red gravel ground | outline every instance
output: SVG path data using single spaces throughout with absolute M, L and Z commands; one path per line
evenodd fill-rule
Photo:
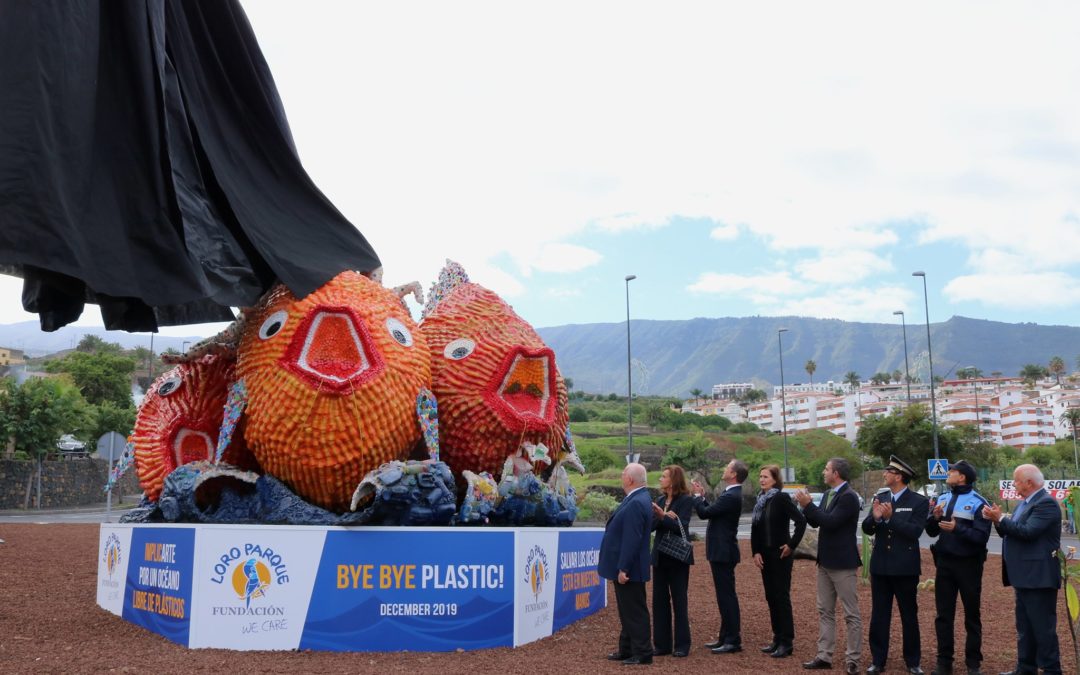
M 0 526 L 0 599 L 0 673 L 79 672 L 169 673 L 194 672 L 249 673 L 365 672 L 452 673 L 520 672 L 555 673 L 627 672 L 625 668 L 604 658 L 616 645 L 619 623 L 610 589 L 609 608 L 546 639 L 521 647 L 446 654 L 393 653 L 233 652 L 218 650 L 187 650 L 98 608 L 95 601 L 98 525 L 39 525 L 17 524 Z M 800 662 L 814 657 L 817 634 L 814 562 L 795 561 L 793 592 L 797 631 L 794 657 L 783 660 L 770 659 L 755 648 L 771 639 L 769 621 L 758 572 L 749 561 L 748 542 L 742 542 L 744 562 L 737 567 L 737 583 L 742 611 L 744 651 L 733 655 L 713 655 L 701 646 L 715 635 L 718 617 L 707 563 L 694 566 L 691 579 L 690 607 L 694 645 L 690 658 L 658 657 L 651 668 L 677 672 L 802 672 Z M 1000 557 L 990 556 L 985 573 L 983 599 L 985 672 L 1011 670 L 1015 656 L 1012 591 L 1000 585 Z M 929 674 L 935 656 L 933 592 L 924 590 L 919 595 L 924 667 Z M 1059 609 L 1059 631 L 1065 672 L 1076 672 L 1073 651 L 1062 603 Z M 864 637 L 870 614 L 869 586 L 861 586 L 860 593 L 864 630 L 863 668 L 870 663 Z M 900 673 L 900 626 L 894 612 L 890 668 Z M 924 577 L 934 572 L 928 553 L 924 552 Z M 957 646 L 963 645 L 962 621 L 958 621 Z M 698 560 L 704 560 L 703 544 L 697 543 Z M 843 646 L 842 621 L 838 643 Z

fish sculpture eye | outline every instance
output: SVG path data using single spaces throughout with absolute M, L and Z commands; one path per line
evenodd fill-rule
M 392 338 L 405 347 L 411 347 L 413 344 L 413 339 L 411 333 L 405 325 L 398 319 L 391 317 L 386 320 L 386 326 Z
M 287 320 L 289 314 L 284 310 L 280 310 L 270 315 L 263 323 L 259 330 L 259 338 L 263 340 L 269 339 L 282 330 Z
M 182 380 L 178 375 L 164 380 L 158 389 L 158 396 L 167 396 L 179 390 L 182 384 Z
M 476 348 L 476 344 L 473 340 L 466 338 L 460 338 L 451 342 L 444 348 L 444 357 L 451 360 L 461 360 L 471 355 Z

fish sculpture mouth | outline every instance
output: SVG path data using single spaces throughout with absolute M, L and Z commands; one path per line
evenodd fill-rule
M 209 432 L 179 422 L 174 425 L 174 431 L 170 434 L 171 440 L 171 451 L 177 467 L 196 461 L 213 461 L 216 451 L 216 443 Z
M 554 353 L 548 348 L 531 349 L 519 347 L 507 354 L 500 369 L 486 388 L 485 398 L 507 427 L 516 431 L 540 431 L 548 429 L 554 424 L 555 403 L 554 398 L 556 375 Z
M 350 308 L 321 308 L 309 313 L 298 328 L 281 361 L 282 366 L 319 390 L 329 390 L 341 393 L 348 392 L 378 376 L 384 370 L 384 363 L 365 324 Z

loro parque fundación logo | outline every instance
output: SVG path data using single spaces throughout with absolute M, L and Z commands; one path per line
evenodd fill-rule
M 526 559 L 525 574 L 524 580 L 528 583 L 535 600 L 538 599 L 543 590 L 544 585 L 547 581 L 550 575 L 549 570 L 548 559 L 546 551 L 540 545 L 536 545 L 530 550 Z
M 105 566 L 106 576 L 111 580 L 121 564 L 123 557 L 120 541 L 115 533 L 110 533 L 106 540 L 103 550 L 103 555 L 102 560 Z
M 270 601 L 276 586 L 289 583 L 288 570 L 283 557 L 271 548 L 254 543 L 245 543 L 228 549 L 221 554 L 213 566 L 212 582 L 232 591 L 236 604 L 213 606 L 212 615 L 235 616 L 282 616 L 285 608 L 273 605 Z

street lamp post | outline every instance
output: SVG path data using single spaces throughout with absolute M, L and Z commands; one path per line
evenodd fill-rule
M 778 340 L 780 375 L 782 406 L 782 422 L 783 436 L 784 458 L 784 478 L 785 482 L 789 482 L 789 466 L 788 443 L 786 427 L 786 395 L 784 383 L 782 352 L 782 333 L 787 332 L 787 328 L 781 328 L 777 330 Z
M 625 279 L 627 322 L 627 363 L 628 385 L 628 452 L 626 457 L 627 463 L 636 462 L 638 458 L 634 455 L 633 444 L 632 417 L 632 390 L 631 357 L 630 324 L 629 282 L 636 279 L 636 275 L 627 275 Z
M 190 341 L 183 341 L 182 344 L 182 348 L 181 353 L 185 355 L 187 351 L 187 347 L 190 343 Z
M 903 339 L 905 359 L 905 376 L 907 388 L 907 400 L 910 407 L 911 404 L 911 381 L 908 357 L 908 349 L 906 337 L 906 324 L 905 315 L 903 311 L 898 310 L 893 312 L 894 315 L 900 315 L 902 322 Z
M 912 276 L 921 277 L 923 282 L 924 290 L 924 304 L 926 316 L 926 322 L 928 345 L 928 357 L 930 388 L 930 393 L 932 409 L 932 433 L 934 456 L 935 460 L 940 458 L 939 450 L 938 431 L 936 415 L 936 406 L 933 369 L 932 366 L 932 356 L 929 313 L 928 310 L 928 296 L 925 272 L 921 271 L 912 272 Z

